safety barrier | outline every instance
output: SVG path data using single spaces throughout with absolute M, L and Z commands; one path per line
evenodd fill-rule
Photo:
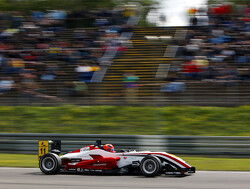
M 81 134 L 58 134 L 26 133 L 28 134 L 22 133 L 19 134 L 15 133 L 0 133 L 0 153 L 8 153 L 31 154 L 37 154 L 39 140 L 62 140 L 62 152 L 66 152 L 80 148 L 84 146 L 93 144 L 98 139 L 102 139 L 102 143 L 112 143 L 117 151 L 124 149 L 146 150 L 159 151 L 165 151 L 170 153 L 188 155 L 208 155 L 231 156 L 239 156 L 245 157 L 250 156 L 250 137 L 240 137 L 218 136 L 175 136 L 153 135 L 103 135 L 87 134 L 89 135 Z

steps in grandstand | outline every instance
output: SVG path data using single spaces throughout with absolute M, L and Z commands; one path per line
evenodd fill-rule
M 157 79 L 156 76 L 159 65 L 174 64 L 172 63 L 180 60 L 174 57 L 168 57 L 169 53 L 165 50 L 171 50 L 171 40 L 161 40 L 160 36 L 167 36 L 180 39 L 187 34 L 186 29 L 176 28 L 162 28 L 135 28 L 133 38 L 132 36 L 133 47 L 128 50 L 118 58 L 114 59 L 112 64 L 108 69 L 102 83 L 99 84 L 95 90 L 97 97 L 108 103 L 124 101 L 124 86 L 123 81 L 125 73 L 131 72 L 140 78 L 139 83 L 137 102 L 144 102 L 151 101 L 158 102 L 156 101 L 176 102 L 180 101 L 180 103 L 187 102 L 193 102 L 197 101 L 204 102 L 211 100 L 215 102 L 215 104 L 223 101 L 223 98 L 227 98 L 230 102 L 237 101 L 240 99 L 248 99 L 250 92 L 247 88 L 248 84 L 242 85 L 238 87 L 237 86 L 224 84 L 200 83 L 195 82 L 191 83 L 187 83 L 187 90 L 182 93 L 165 94 L 160 92 L 161 83 L 163 83 L 162 79 Z M 244 91 L 243 93 L 239 91 Z
M 118 58 L 114 59 L 112 65 L 108 69 L 102 83 L 100 83 L 96 90 L 96 95 L 103 98 L 113 96 L 124 97 L 124 88 L 123 84 L 124 74 L 132 72 L 133 73 L 140 78 L 138 84 L 140 85 L 138 93 L 138 97 L 146 97 L 154 95 L 155 91 L 159 91 L 159 85 L 156 84 L 162 82 L 155 78 L 159 64 L 165 64 L 170 63 L 172 59 L 164 56 L 165 50 L 169 43 L 169 41 L 159 39 L 155 40 L 147 39 L 151 36 L 155 36 L 159 37 L 164 36 L 174 37 L 176 30 L 175 28 L 158 28 L 135 28 L 133 32 L 133 36 L 131 40 L 133 43 L 133 47 L 129 49 Z
M 112 64 L 108 68 L 102 83 L 89 83 L 89 93 L 87 97 L 74 98 L 70 98 L 69 102 L 74 102 L 77 104 L 84 104 L 88 103 L 99 104 L 122 104 L 126 101 L 124 97 L 124 86 L 123 81 L 125 73 L 131 72 L 140 77 L 137 102 L 145 104 L 169 105 L 173 104 L 202 105 L 225 105 L 225 103 L 231 104 L 242 105 L 250 102 L 250 82 L 234 84 L 220 83 L 192 82 L 188 82 L 186 86 L 186 91 L 182 93 L 164 93 L 160 92 L 160 87 L 163 82 L 162 78 L 156 78 L 157 73 L 160 65 L 170 65 L 179 60 L 173 57 L 169 57 L 165 50 L 167 49 L 171 50 L 170 45 L 174 46 L 176 44 L 171 42 L 171 38 L 181 38 L 181 36 L 186 34 L 179 28 L 159 28 L 154 27 L 150 28 L 134 28 L 132 40 L 133 44 L 132 48 L 130 48 L 119 57 L 114 59 Z M 60 96 L 61 90 L 64 86 L 64 82 L 71 82 L 77 80 L 75 69 L 76 65 L 71 65 L 65 62 L 51 61 L 47 61 L 46 64 L 57 64 L 60 68 L 61 71 L 65 73 L 60 75 L 53 81 L 42 81 L 39 83 L 45 91 L 46 95 Z M 6 94 L 0 96 L 0 101 L 3 105 L 9 102 L 14 104 L 19 102 L 17 92 L 14 94 Z M 58 38 L 70 40 L 73 38 L 73 30 L 68 29 L 58 35 Z M 237 63 L 233 62 L 228 65 L 239 67 L 249 67 L 250 63 Z M 12 101 L 8 100 L 12 97 L 14 97 Z M 16 42 L 21 44 L 21 40 Z

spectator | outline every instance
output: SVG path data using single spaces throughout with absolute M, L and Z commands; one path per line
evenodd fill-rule
M 198 67 L 195 63 L 191 61 L 192 62 L 186 62 L 182 65 L 181 74 L 182 75 L 187 79 L 198 79 L 199 77 L 199 73 L 200 69 Z
M 178 81 L 178 76 L 176 74 L 172 73 L 171 75 L 171 72 L 165 80 L 166 82 L 162 84 L 161 85 L 160 91 L 162 92 L 171 93 L 185 92 L 186 86 L 184 82 Z
M 124 78 L 123 83 L 124 81 L 125 94 L 127 102 L 135 102 L 137 99 L 137 95 L 138 85 L 137 83 L 139 79 L 140 78 L 133 73 L 131 72 L 129 73 L 124 74 Z
M 2 77 L 0 81 L 0 95 L 4 94 L 9 92 L 14 88 L 15 84 L 14 80 L 10 77 Z
M 38 97 L 50 98 L 49 95 L 43 95 L 38 92 L 49 92 L 48 88 L 56 89 L 51 87 L 60 84 L 62 89 L 65 81 L 78 77 L 79 80 L 72 83 L 72 89 L 78 94 L 88 93 L 84 89 L 91 80 L 93 73 L 98 70 L 100 66 L 103 62 L 107 62 L 111 63 L 113 58 L 125 51 L 129 46 L 128 40 L 120 37 L 122 32 L 131 32 L 131 27 L 126 25 L 127 18 L 122 17 L 122 10 L 116 9 L 117 10 L 78 11 L 72 14 L 91 19 L 96 19 L 98 27 L 94 29 L 77 29 L 73 32 L 69 32 L 65 30 L 66 26 L 64 21 L 68 16 L 66 12 L 62 10 L 55 10 L 44 12 L 34 11 L 31 16 L 26 16 L 22 13 L 6 13 L 0 15 L 2 27 L 0 31 L 0 68 L 1 74 L 11 75 L 17 86 L 20 86 L 20 92 L 29 99 L 34 99 L 34 97 Z M 108 49 L 118 49 L 110 54 L 114 56 L 110 56 Z M 83 65 L 78 62 L 85 60 L 89 64 Z M 104 57 L 105 51 L 108 56 Z M 68 70 L 73 70 L 73 72 L 68 72 Z M 8 28 L 12 26 L 15 28 Z

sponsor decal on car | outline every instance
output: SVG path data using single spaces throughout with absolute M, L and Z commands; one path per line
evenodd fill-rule
M 86 172 L 84 173 L 91 172 L 103 172 L 103 170 L 97 169 L 89 169 L 77 168 L 76 171 L 79 172 Z
M 83 147 L 85 148 L 81 148 L 80 152 L 89 151 L 90 151 L 90 148 L 88 147 Z
M 124 156 L 123 159 L 127 161 L 132 161 L 136 160 L 136 157 L 130 156 Z
M 140 166 L 140 162 L 138 161 L 133 161 L 132 163 L 132 167 L 139 167 Z
M 108 164 L 104 163 L 99 163 L 101 164 L 93 164 L 93 166 L 106 166 Z
M 97 172 L 103 172 L 103 170 L 96 169 L 98 170 L 92 170 L 90 171 Z
M 181 172 L 165 172 L 166 175 L 181 175 Z
M 90 172 L 90 169 L 77 168 L 77 172 Z

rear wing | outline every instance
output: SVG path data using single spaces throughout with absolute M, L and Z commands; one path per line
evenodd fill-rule
M 46 154 L 50 152 L 53 153 L 57 154 L 58 156 L 61 152 L 61 140 L 52 140 L 48 141 L 38 141 L 38 159 L 39 161 L 41 157 Z

